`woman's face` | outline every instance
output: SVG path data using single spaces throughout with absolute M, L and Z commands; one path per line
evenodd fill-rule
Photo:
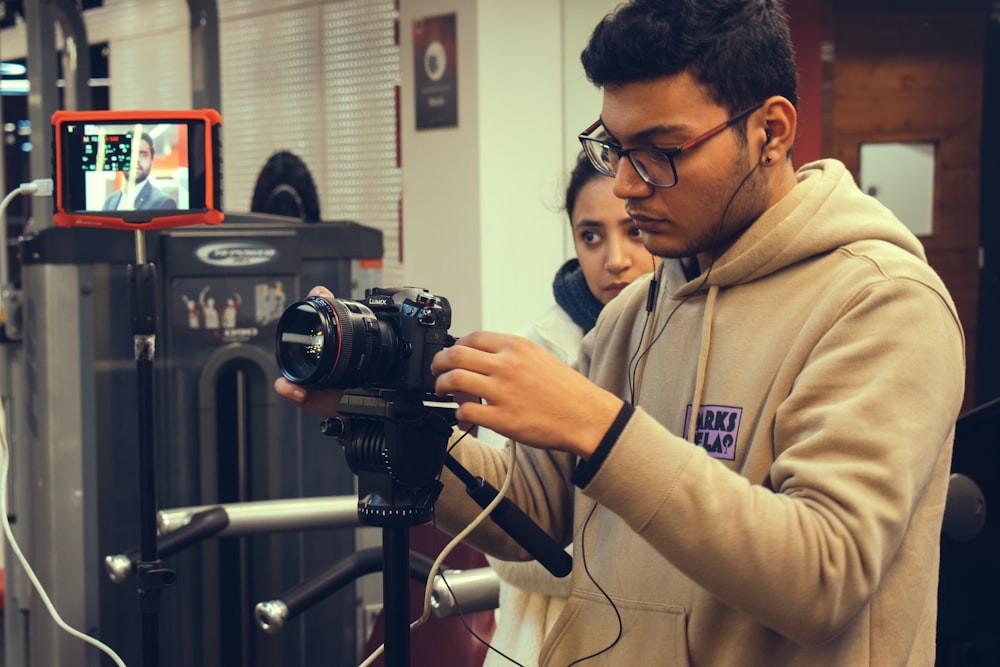
M 576 253 L 590 291 L 603 304 L 607 303 L 636 278 L 652 271 L 655 266 L 655 259 L 644 247 L 641 235 L 626 212 L 624 202 L 613 194 L 614 180 L 604 176 L 596 176 L 584 185 L 577 194 L 571 222 Z

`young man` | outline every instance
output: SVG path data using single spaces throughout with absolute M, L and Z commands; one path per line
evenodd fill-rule
M 778 0 L 633 0 L 598 25 L 582 58 L 588 75 L 604 92 L 600 120 L 581 137 L 596 166 L 610 174 L 649 250 L 662 258 L 653 282 L 639 280 L 608 304 L 583 345 L 578 375 L 521 338 L 486 332 L 472 333 L 434 357 L 438 393 L 466 392 L 486 400 L 462 405 L 457 415 L 523 442 L 509 496 L 558 540 L 575 543 L 571 597 L 543 645 L 539 665 L 933 665 L 939 537 L 948 481 L 953 430 L 963 393 L 964 340 L 954 305 L 915 237 L 884 207 L 860 191 L 841 163 L 823 160 L 794 172 L 790 157 L 796 134 L 796 79 L 787 22 Z M 445 472 L 437 525 L 456 533 L 477 512 L 460 483 Z M 499 486 L 508 466 L 503 454 L 466 439 L 452 451 L 468 469 Z M 278 380 L 276 390 L 319 415 L 335 413 L 339 391 L 309 393 Z M 484 524 L 469 541 L 496 557 L 526 558 L 498 528 Z

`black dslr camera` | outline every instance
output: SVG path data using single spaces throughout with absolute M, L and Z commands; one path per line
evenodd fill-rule
M 348 389 L 359 388 L 433 394 L 434 378 L 430 371 L 431 360 L 438 351 L 453 344 L 455 339 L 448 334 L 451 321 L 451 308 L 446 299 L 419 288 L 405 287 L 393 289 L 367 288 L 363 301 L 346 301 L 321 297 L 310 297 L 289 306 L 278 321 L 276 339 L 277 365 L 288 380 L 309 389 Z

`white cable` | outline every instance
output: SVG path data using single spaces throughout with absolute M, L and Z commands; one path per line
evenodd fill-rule
M 19 194 L 28 194 L 36 196 L 51 196 L 53 192 L 53 179 L 37 179 L 30 182 L 24 183 L 7 194 L 0 203 L 0 244 L 0 289 L 4 289 L 9 282 L 7 250 L 7 242 L 5 212 L 11 201 Z M 5 317 L 2 311 L 2 303 L 0 303 L 0 323 L 5 322 Z M 27 231 L 27 226 L 23 231 Z
M 111 658 L 118 667 L 126 667 L 125 662 L 108 646 L 102 642 L 68 625 L 60 616 L 26 558 L 23 554 L 14 536 L 9 523 L 7 505 L 7 486 L 9 467 L 9 449 L 6 437 L 6 422 L 5 417 L 0 417 L 0 464 L 0 518 L 4 533 L 11 549 L 24 569 L 49 613 L 60 629 L 72 636 L 99 649 Z M 0 415 L 4 414 L 0 405 Z
M 9 524 L 7 504 L 7 488 L 9 468 L 9 447 L 6 435 L 7 429 L 5 408 L 0 400 L 0 519 L 4 533 L 11 549 L 22 566 L 49 613 L 60 629 L 72 636 L 99 649 L 112 659 L 118 667 L 126 667 L 125 662 L 112 649 L 102 642 L 68 625 L 60 616 L 20 548 Z M 5 211 L 11 200 L 18 194 L 34 194 L 40 196 L 50 196 L 52 191 L 52 179 L 39 179 L 30 183 L 26 183 L 10 193 L 0 203 L 0 224 L 5 225 Z M 6 280 L 6 265 L 3 263 L 4 273 L 0 274 L 0 279 Z M 0 250 L 6 259 L 6 246 Z
M 430 615 L 431 609 L 430 603 L 432 595 L 434 581 L 443 562 L 453 549 L 481 524 L 500 503 L 504 499 L 511 484 L 516 465 L 516 455 L 517 443 L 511 438 L 510 459 L 504 481 L 495 498 L 459 533 L 442 549 L 432 566 L 426 583 L 424 599 L 423 614 L 410 624 L 410 632 L 426 622 Z M 378 657 L 382 655 L 384 648 L 384 642 L 363 661 L 359 667 L 370 667 Z
M 47 197 L 53 195 L 53 183 L 52 179 L 37 179 L 29 183 L 25 183 L 20 186 L 22 190 L 25 194 L 31 194 L 37 197 Z M 27 236 L 33 223 L 37 220 L 37 216 L 32 216 L 27 222 L 21 232 L 22 236 Z
M 21 187 L 14 190 L 10 190 L 0 203 L 0 227 L 3 231 L 0 246 L 4 249 L 0 254 L 0 289 L 5 289 L 10 281 L 10 276 L 6 275 L 8 271 L 7 264 L 7 208 L 17 195 L 21 194 Z M 3 303 L 0 301 L 0 322 L 6 322 L 7 318 L 3 310 Z

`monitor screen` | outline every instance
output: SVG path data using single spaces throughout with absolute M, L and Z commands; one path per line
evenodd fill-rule
M 56 224 L 119 227 L 147 226 L 152 227 L 217 222 L 219 182 L 214 147 L 218 140 L 218 124 L 209 126 L 207 118 L 104 118 L 93 116 L 101 112 L 80 112 L 76 114 L 66 113 L 56 125 Z

